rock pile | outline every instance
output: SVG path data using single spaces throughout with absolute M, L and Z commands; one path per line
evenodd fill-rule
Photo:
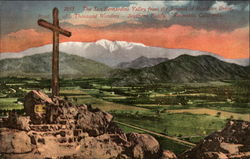
M 39 91 L 31 91 L 25 98 L 24 109 L 25 107 L 26 116 L 18 116 L 17 114 L 13 113 L 9 115 L 8 119 L 4 120 L 0 129 L 0 157 L 15 159 L 21 158 L 30 159 L 38 159 L 43 158 L 50 159 L 54 158 L 81 159 L 112 159 L 126 159 L 130 158 L 141 159 L 164 159 L 177 158 L 174 154 L 168 151 L 162 151 L 156 139 L 149 135 L 145 134 L 132 133 L 126 134 L 112 121 L 113 118 L 111 114 L 104 112 L 99 109 L 94 109 L 86 105 L 81 105 L 77 106 L 65 100 L 58 97 L 50 98 L 45 94 Z M 36 111 L 36 106 L 45 109 L 41 111 Z
M 195 147 L 179 156 L 178 158 L 181 159 L 249 159 L 250 157 L 250 122 L 244 121 L 239 121 L 235 120 L 233 121 L 229 121 L 226 126 L 222 131 L 213 133 L 205 138 L 198 144 Z

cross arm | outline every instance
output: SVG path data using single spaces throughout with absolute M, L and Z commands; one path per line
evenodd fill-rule
M 58 26 L 58 27 L 53 25 L 53 24 L 50 23 L 42 19 L 39 19 L 38 22 L 39 25 L 49 29 L 53 31 L 57 31 L 61 34 L 65 36 L 70 37 L 71 36 L 71 32 L 68 31 L 63 29 Z

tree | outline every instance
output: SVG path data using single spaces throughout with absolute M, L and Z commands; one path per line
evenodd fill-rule
M 216 115 L 216 117 L 220 117 L 221 116 L 221 112 L 217 112 Z
M 164 134 L 166 134 L 167 136 L 168 132 L 167 128 L 166 127 L 164 130 Z

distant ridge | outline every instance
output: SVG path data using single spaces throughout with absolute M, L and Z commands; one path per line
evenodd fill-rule
M 42 54 L 37 54 L 20 58 L 4 59 L 0 60 L 0 76 L 23 76 L 46 77 L 50 77 L 51 75 L 51 53 L 44 53 Z M 100 63 L 75 55 L 71 55 L 64 53 L 61 52 L 59 58 L 60 56 L 59 64 L 60 70 L 59 68 L 60 76 L 63 77 L 106 77 L 108 74 L 112 69 L 104 64 Z
M 148 67 L 139 69 L 119 70 L 113 74 L 114 77 L 121 78 L 114 83 L 117 85 L 130 85 L 142 83 L 147 83 L 147 84 L 151 83 L 164 82 L 202 82 L 218 80 L 226 80 L 245 79 L 249 79 L 250 75 L 250 66 L 246 67 L 234 64 L 224 62 L 214 57 L 208 55 L 196 56 L 182 55 L 176 58 L 159 64 L 152 67 Z
M 156 65 L 160 63 L 168 60 L 168 58 L 148 58 L 144 56 L 140 56 L 142 57 L 137 58 L 134 60 L 130 62 L 124 62 L 120 63 L 115 67 L 124 69 L 127 68 L 133 68 L 137 69 L 139 68 L 150 67 Z

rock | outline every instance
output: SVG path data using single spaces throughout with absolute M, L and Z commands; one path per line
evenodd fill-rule
M 114 129 L 114 123 L 113 125 L 113 129 L 108 129 L 110 128 L 110 124 L 113 118 L 111 114 L 104 112 L 99 109 L 94 109 L 85 105 L 75 106 L 69 102 L 58 97 L 50 98 L 45 94 L 39 91 L 31 91 L 26 95 L 24 105 L 25 110 L 31 118 L 32 123 L 37 124 L 45 123 L 54 124 L 58 124 L 56 123 L 67 125 L 72 119 L 71 127 L 75 127 L 79 128 L 83 130 L 83 132 L 87 132 L 91 136 L 97 136 L 106 133 L 110 130 L 114 133 L 120 129 Z M 35 112 L 35 105 L 44 105 L 45 109 L 46 109 L 46 113 L 42 112 Z
M 228 158 L 224 153 L 218 152 L 208 152 L 204 153 L 202 158 L 207 159 L 205 158 L 212 159 L 228 159 Z
M 206 158 L 207 159 L 235 159 L 240 153 L 240 158 L 245 158 L 249 157 L 250 159 L 250 122 L 245 121 L 233 120 L 235 121 L 230 121 L 228 122 L 223 130 L 216 132 L 213 133 L 206 137 L 199 143 L 193 148 L 178 156 L 179 159 L 202 159 Z
M 110 117 L 112 115 L 107 115 L 107 113 L 103 113 L 102 111 L 94 112 L 86 111 L 82 111 L 84 112 L 79 112 L 79 114 L 77 116 L 77 126 L 80 126 L 78 127 L 84 130 L 82 131 L 88 132 L 90 136 L 97 136 L 103 134 L 109 130 L 107 129 L 111 120 Z M 109 116 L 109 118 L 108 119 L 105 117 Z
M 26 153 L 32 151 L 32 147 L 30 138 L 25 131 L 20 131 L 11 129 L 7 129 L 1 128 L 0 131 L 0 152 L 3 153 Z
M 238 154 L 239 152 L 239 147 L 244 146 L 240 144 L 234 144 L 222 142 L 221 144 L 220 142 L 220 147 L 226 151 L 228 152 L 226 153 L 233 154 Z
M 41 111 L 40 110 L 36 112 L 35 110 L 36 106 L 41 105 L 43 105 L 54 104 L 54 103 L 51 98 L 50 98 L 45 94 L 43 92 L 36 90 L 34 90 L 30 92 L 25 96 L 24 103 L 24 109 L 27 115 L 29 115 L 32 122 L 38 124 L 42 123 L 44 122 L 45 112 Z
M 133 148 L 132 154 L 133 152 L 133 157 L 136 159 L 143 159 L 144 157 L 144 152 L 141 146 L 137 145 Z
M 176 155 L 172 152 L 168 150 L 164 150 L 161 158 L 159 159 L 177 159 Z
M 17 124 L 16 124 L 19 129 L 22 130 L 29 131 L 30 129 L 29 125 L 30 121 L 30 117 L 28 116 L 21 116 L 17 117 Z
M 155 138 L 150 135 L 146 134 L 131 133 L 127 135 L 128 141 L 132 142 L 132 145 L 135 145 L 135 147 L 137 146 L 136 150 L 137 154 L 140 152 L 138 147 L 141 147 L 142 151 L 143 149 L 143 154 L 137 156 L 146 156 L 143 158 L 159 158 L 161 154 L 160 153 L 160 146 L 158 142 Z
M 87 137 L 81 140 L 81 148 L 82 156 L 87 156 L 90 158 L 100 158 L 105 159 L 114 158 L 118 158 L 118 156 L 123 156 L 124 158 L 128 158 L 128 156 L 122 153 L 125 149 L 125 147 L 116 143 L 111 140 L 111 136 L 113 136 L 113 134 L 105 134 L 95 137 Z
M 106 112 L 103 112 L 105 119 L 109 122 L 111 122 L 113 118 L 114 117 L 110 114 Z
M 30 117 L 28 116 L 20 116 L 13 112 L 12 111 L 9 115 L 9 116 L 5 122 L 4 120 L 4 125 L 7 127 L 15 129 L 23 130 L 28 131 L 30 130 L 29 123 L 30 125 Z

